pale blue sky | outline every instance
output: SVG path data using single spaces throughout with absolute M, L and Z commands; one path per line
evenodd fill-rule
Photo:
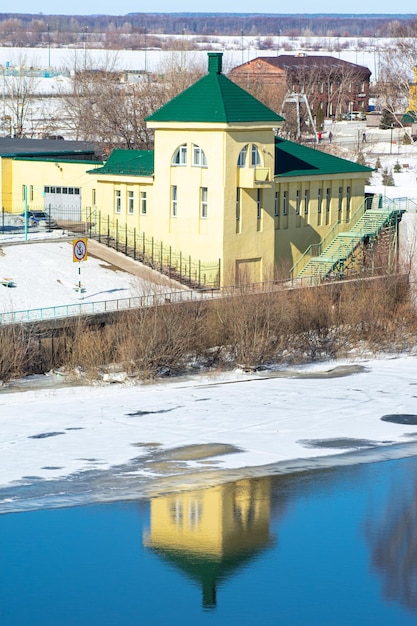
M 156 0 L 149 4 L 141 3 L 136 0 L 120 0 L 116 3 L 105 0 L 75 0 L 63 3 L 50 0 L 19 0 L 14 7 L 9 7 L 8 10 L 23 13 L 32 13 L 86 15 L 93 14 L 123 15 L 133 12 L 197 12 L 202 10 L 201 5 L 190 0 L 178 0 L 174 3 L 170 0 Z M 398 6 L 387 0 L 371 3 L 360 0 L 351 0 L 339 6 L 332 0 L 320 0 L 314 3 L 314 13 L 333 13 L 342 11 L 351 14 L 387 13 L 412 14 L 417 15 L 417 9 L 415 0 L 403 0 Z M 261 12 L 259 7 L 251 0 L 230 0 L 226 3 L 222 0 L 211 0 L 204 5 L 204 10 L 212 12 L 242 12 L 249 13 L 257 10 L 262 13 L 285 13 L 285 8 L 275 0 L 263 0 Z M 313 12 L 311 0 L 293 0 L 290 7 L 286 7 L 292 14 Z

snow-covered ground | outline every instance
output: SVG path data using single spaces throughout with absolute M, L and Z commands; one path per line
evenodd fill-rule
M 48 388 L 0 394 L 0 512 L 100 500 L 135 498 L 157 491 L 182 488 L 272 472 L 292 471 L 341 463 L 349 463 L 407 456 L 417 453 L 416 356 L 349 363 L 328 363 L 303 368 L 253 374 L 235 373 L 150 384 L 98 387 Z M 396 419 L 401 423 L 385 421 L 384 416 Z
M 31 232 L 28 236 L 28 241 L 19 243 L 25 236 L 8 234 L 0 235 L 0 321 L 12 321 L 11 317 L 3 314 L 13 312 L 13 319 L 20 321 L 30 319 L 47 318 L 82 312 L 100 312 L 106 308 L 110 310 L 139 305 L 139 297 L 143 297 L 142 304 L 151 304 L 154 298 L 166 293 L 185 290 L 168 280 L 159 279 L 158 275 L 145 268 L 141 271 L 139 262 L 137 275 L 119 269 L 126 262 L 133 266 L 134 262 L 126 259 L 121 253 L 110 252 L 115 259 L 113 265 L 99 257 L 108 249 L 90 241 L 90 245 L 94 250 L 94 254 L 89 254 L 86 262 L 78 263 L 73 260 L 73 239 L 67 235 L 60 240 L 50 240 L 60 235 L 61 231 L 52 231 L 51 233 Z M 12 287 L 1 284 L 4 279 L 11 279 Z M 81 282 L 82 292 L 78 289 Z M 12 244 L 14 237 L 17 243 Z M 32 311 L 30 315 L 25 312 Z

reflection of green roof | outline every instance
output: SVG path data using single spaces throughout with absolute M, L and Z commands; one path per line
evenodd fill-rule
M 90 170 L 90 173 L 99 174 L 125 175 L 142 176 L 152 176 L 154 171 L 154 151 L 150 150 L 127 150 L 115 149 L 110 155 L 107 161 L 102 167 Z
M 221 73 L 222 67 L 222 53 L 209 53 L 209 73 L 174 98 L 146 119 L 147 121 L 168 122 L 230 123 L 241 122 L 264 122 L 274 124 L 282 122 L 283 118 L 270 109 Z
M 203 606 L 206 608 L 213 608 L 216 604 L 216 593 L 217 585 L 252 560 L 266 548 L 268 548 L 268 543 L 262 548 L 245 551 L 240 554 L 220 557 L 209 558 L 200 554 L 188 553 L 179 550 L 171 549 L 153 548 L 153 551 L 167 561 L 181 570 L 193 580 L 197 582 L 201 585 L 203 596 Z
M 274 173 L 276 177 L 324 175 L 336 174 L 357 173 L 368 174 L 372 172 L 372 168 L 344 159 L 329 154 L 320 150 L 313 149 L 299 144 L 276 137 L 275 142 L 275 171 Z

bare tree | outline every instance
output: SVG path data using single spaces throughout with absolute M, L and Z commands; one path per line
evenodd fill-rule
M 25 56 L 23 55 L 8 68 L 4 68 L 2 77 L 3 83 L 3 130 L 12 136 L 21 137 L 25 135 L 26 131 L 26 125 L 31 117 L 31 109 L 37 96 L 36 92 L 39 80 L 34 70 L 30 68 Z M 30 125 L 32 130 L 32 122 Z
M 143 73 L 135 77 L 135 83 L 127 74 L 118 70 L 115 58 L 109 57 L 101 69 L 93 68 L 87 60 L 82 70 L 74 69 L 71 92 L 62 94 L 62 118 L 71 136 L 79 140 L 97 141 L 107 149 L 119 148 L 130 149 L 150 149 L 153 144 L 153 133 L 146 128 L 145 118 L 186 88 L 203 72 L 193 66 L 186 68 L 173 61 L 164 67 L 155 75 Z
M 380 53 L 379 79 L 377 86 L 378 102 L 381 109 L 385 109 L 393 115 L 396 123 L 402 126 L 402 115 L 409 105 L 417 112 L 417 103 L 413 97 L 413 82 L 415 82 L 415 74 L 417 66 L 417 20 L 410 20 L 403 23 L 394 22 L 392 26 L 392 37 Z

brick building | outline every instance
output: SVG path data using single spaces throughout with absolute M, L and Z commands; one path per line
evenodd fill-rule
M 248 90 L 258 84 L 276 91 L 277 103 L 281 101 L 287 92 L 305 93 L 312 111 L 315 115 L 321 106 L 325 117 L 339 116 L 352 111 L 367 112 L 369 100 L 369 86 L 371 73 L 368 68 L 329 56 L 309 56 L 304 55 L 282 55 L 274 57 L 258 57 L 248 62 L 233 68 L 229 74 L 230 78 Z

